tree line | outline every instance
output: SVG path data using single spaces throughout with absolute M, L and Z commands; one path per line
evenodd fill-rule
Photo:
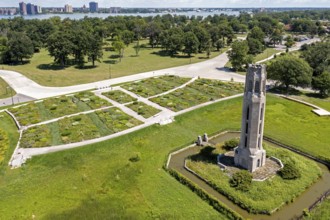
M 242 13 L 238 16 L 222 15 L 209 16 L 204 18 L 200 16 L 168 15 L 150 17 L 130 16 L 116 16 L 103 19 L 86 17 L 80 20 L 61 19 L 57 17 L 43 20 L 25 20 L 19 17 L 12 19 L 0 19 L 0 50 L 2 63 L 22 63 L 31 57 L 42 48 L 46 48 L 54 59 L 54 63 L 63 67 L 69 64 L 74 64 L 82 68 L 88 61 L 93 65 L 102 58 L 104 48 L 110 45 L 118 54 L 119 58 L 122 58 L 126 47 L 134 42 L 137 56 L 141 47 L 139 43 L 141 39 L 147 39 L 151 48 L 161 47 L 167 55 L 172 56 L 181 53 L 191 56 L 196 53 L 205 53 L 209 56 L 212 50 L 219 50 L 235 41 L 235 34 L 249 32 L 247 41 L 232 47 L 242 48 L 242 52 L 252 55 L 260 53 L 266 48 L 267 44 L 275 44 L 281 41 L 285 28 L 285 23 L 294 26 L 298 17 L 290 17 L 290 12 L 283 12 L 279 13 L 257 13 L 252 16 L 247 13 Z M 301 32 L 309 34 L 315 34 L 314 28 L 302 28 Z M 315 26 L 324 27 L 317 21 L 311 21 Z M 316 34 L 322 34 L 318 27 Z M 298 18 L 304 19 L 302 12 Z M 235 68 L 239 68 L 240 66 L 234 62 Z M 265 38 L 269 38 L 269 42 L 264 42 Z M 244 62 L 250 61 L 248 57 Z

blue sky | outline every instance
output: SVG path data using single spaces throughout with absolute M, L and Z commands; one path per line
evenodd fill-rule
M 330 7 L 330 0 L 96 0 L 99 4 L 100 7 L 108 7 L 112 6 L 125 7 Z M 23 1 L 32 3 L 40 5 L 46 7 L 54 6 L 58 7 L 62 7 L 66 4 L 70 4 L 76 7 L 80 7 L 85 4 L 88 5 L 89 0 L 23 0 Z M 0 7 L 17 6 L 21 0 L 0 0 Z

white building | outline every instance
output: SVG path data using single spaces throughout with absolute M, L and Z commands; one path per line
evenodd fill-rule
M 66 4 L 64 8 L 64 12 L 67 13 L 73 13 L 73 9 L 72 5 L 70 5 Z

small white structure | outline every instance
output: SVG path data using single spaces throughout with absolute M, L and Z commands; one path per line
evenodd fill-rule
M 235 150 L 235 156 L 234 160 L 236 165 L 244 168 L 250 171 L 250 172 L 254 172 L 258 167 L 265 165 L 266 159 L 266 151 L 262 148 L 264 126 L 264 122 L 266 95 L 266 74 L 265 65 L 249 65 L 246 77 L 244 98 L 243 103 L 242 120 L 240 141 L 239 145 Z

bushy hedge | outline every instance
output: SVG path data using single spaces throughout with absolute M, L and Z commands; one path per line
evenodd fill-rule
M 233 174 L 232 178 L 230 180 L 230 185 L 238 190 L 245 192 L 249 191 L 250 188 L 252 183 L 252 174 L 245 170 L 241 170 Z
M 238 138 L 234 138 L 234 139 L 229 140 L 224 143 L 223 148 L 226 150 L 232 150 L 238 146 L 239 144 L 239 140 Z
M 287 162 L 289 163 L 285 164 L 283 168 L 278 172 L 280 176 L 284 179 L 296 179 L 301 177 L 301 175 L 300 171 L 295 165 L 293 162 Z

